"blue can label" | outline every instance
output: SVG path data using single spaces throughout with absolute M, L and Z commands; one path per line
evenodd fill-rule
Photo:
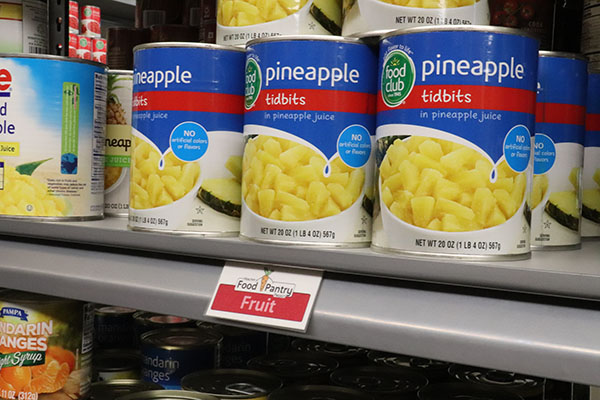
M 588 76 L 586 124 L 583 174 L 582 181 L 583 190 L 582 197 L 582 236 L 587 237 L 600 237 L 600 95 L 600 72 L 591 72 Z
M 243 74 L 244 52 L 213 47 L 152 48 L 136 50 L 134 63 L 133 102 L 132 122 L 134 139 L 132 148 L 129 223 L 132 228 L 157 229 L 211 233 L 236 233 L 239 229 L 243 112 L 243 82 L 237 78 Z
M 244 179 L 242 186 L 243 207 L 241 233 L 245 236 L 258 239 L 322 243 L 368 243 L 370 239 L 370 225 L 373 196 L 371 176 L 372 144 L 374 137 L 374 109 L 376 58 L 367 46 L 356 41 L 307 40 L 279 40 L 259 42 L 248 47 L 246 60 L 244 134 L 247 138 L 243 161 Z
M 580 243 L 581 197 L 581 178 L 583 163 L 583 148 L 585 133 L 586 84 L 587 80 L 586 62 L 582 60 L 558 56 L 542 55 L 539 60 L 539 64 L 534 156 L 534 174 L 531 198 L 532 216 L 532 244 L 538 246 L 576 245 Z
M 536 40 L 523 36 L 497 32 L 441 29 L 390 36 L 381 42 L 379 70 L 379 93 L 377 99 L 377 184 L 379 196 L 373 230 L 373 244 L 378 247 L 408 252 L 468 255 L 516 255 L 529 253 L 529 231 L 527 198 L 532 164 L 532 137 L 535 118 L 535 94 L 538 44 Z
M 142 349 L 142 380 L 159 384 L 165 388 L 174 390 L 181 389 L 180 381 L 186 375 L 195 371 L 206 369 L 218 368 L 217 348 L 209 346 L 203 349 L 185 350 L 170 350 L 146 345 Z

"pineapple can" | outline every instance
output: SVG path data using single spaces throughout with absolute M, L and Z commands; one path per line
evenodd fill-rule
M 341 35 L 342 27 L 342 10 L 341 1 L 337 0 L 273 0 L 265 1 L 243 0 L 217 0 L 217 10 L 216 43 L 226 45 L 243 46 L 250 40 L 280 36 L 295 35 Z
M 104 211 L 106 216 L 128 216 L 129 206 L 129 171 L 131 159 L 132 138 L 131 133 L 131 125 L 133 78 L 133 71 L 121 70 L 109 70 L 107 77 L 107 101 L 105 151 L 104 190 Z
M 478 259 L 516 259 L 530 257 L 530 211 L 527 203 L 532 173 L 532 140 L 535 118 L 536 80 L 539 42 L 529 34 L 513 29 L 493 27 L 440 27 L 410 28 L 383 36 L 380 47 L 379 90 L 377 101 L 377 151 L 376 184 L 378 196 L 374 213 L 372 247 L 376 249 L 413 254 Z
M 600 95 L 600 68 L 589 70 L 588 78 L 587 99 L 586 124 L 584 159 L 582 182 L 583 191 L 582 196 L 582 237 L 600 237 Z
M 582 214 L 581 195 L 582 191 L 581 182 L 583 164 L 585 129 L 587 77 L 587 63 L 584 57 L 578 54 L 540 51 L 539 62 L 534 158 L 534 175 L 531 197 L 532 219 L 532 249 L 572 249 L 581 247 L 581 224 Z
M 93 341 L 93 310 L 91 305 L 83 302 L 9 290 L 0 294 L 0 398 L 11 400 L 34 400 L 46 398 L 60 398 L 83 399 L 87 397 L 91 383 L 91 364 Z
M 374 130 L 375 126 L 376 56 L 369 46 L 356 39 L 320 36 L 283 36 L 278 38 L 260 39 L 250 42 L 247 46 L 244 133 L 246 140 L 243 163 L 241 236 L 260 241 L 332 246 L 368 246 L 371 236 L 371 216 L 373 192 L 372 177 Z
M 130 176 L 130 200 L 129 227 L 135 230 L 159 230 L 174 233 L 189 233 L 228 236 L 238 234 L 241 206 L 241 168 L 243 145 L 243 82 L 244 50 L 236 47 L 205 44 L 168 42 L 141 45 L 134 48 L 134 64 L 132 134 L 133 140 Z
M 486 25 L 490 23 L 490 12 L 488 0 L 450 0 L 444 1 L 432 0 L 343 0 L 343 16 L 342 35 L 347 36 L 377 30 L 390 30 L 421 26 L 444 25 Z
M 61 220 L 78 220 L 101 219 L 104 211 L 103 200 L 103 184 L 106 95 L 106 70 L 104 66 L 93 62 L 53 56 L 23 56 L 1 55 L 0 60 L 0 216 L 38 218 Z

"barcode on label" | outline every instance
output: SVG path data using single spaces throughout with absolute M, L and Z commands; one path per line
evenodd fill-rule
M 45 54 L 46 50 L 46 49 L 41 47 L 35 46 L 29 46 L 28 51 L 28 53 L 33 54 Z

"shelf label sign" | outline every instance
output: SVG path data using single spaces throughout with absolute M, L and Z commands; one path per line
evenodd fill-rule
M 306 331 L 307 326 L 322 279 L 322 271 L 304 270 L 260 264 L 240 263 L 227 261 L 224 267 L 206 314 L 208 316 L 290 330 Z

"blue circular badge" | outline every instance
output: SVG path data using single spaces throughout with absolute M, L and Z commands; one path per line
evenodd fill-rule
M 549 136 L 539 133 L 535 135 L 534 156 L 534 174 L 543 174 L 549 171 L 555 163 L 556 155 L 556 149 L 553 140 Z
M 208 137 L 207 132 L 203 126 L 194 122 L 183 122 L 175 127 L 171 133 L 170 140 L 170 146 L 173 152 L 180 160 L 188 162 L 195 161 L 201 158 L 207 150 L 208 146 Z
M 371 140 L 369 132 L 366 128 L 360 125 L 352 125 L 345 128 L 338 137 L 337 147 L 338 153 L 344 163 L 350 167 L 357 168 L 364 166 L 367 162 L 371 153 Z
M 524 125 L 517 125 L 510 129 L 504 140 L 503 150 L 506 161 L 513 171 L 520 173 L 524 172 L 527 168 L 530 162 L 531 154 L 531 138 L 529 130 Z

